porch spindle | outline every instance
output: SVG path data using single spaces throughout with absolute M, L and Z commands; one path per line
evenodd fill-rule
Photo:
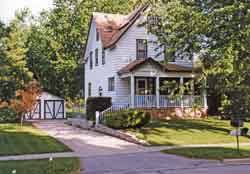
M 156 105 L 158 109 L 160 106 L 160 91 L 159 93 L 160 89 L 159 80 L 159 76 L 157 76 L 156 79 Z

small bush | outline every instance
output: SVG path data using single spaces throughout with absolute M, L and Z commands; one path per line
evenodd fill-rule
M 2 107 L 4 108 L 0 108 L 0 123 L 13 122 L 17 122 L 18 120 L 18 119 L 17 115 L 15 111 L 7 107 Z
M 146 112 L 143 112 L 135 110 L 127 110 L 125 111 L 121 111 L 107 114 L 105 117 L 105 124 L 109 127 L 116 129 L 117 129 L 136 128 L 141 127 L 150 122 L 151 117 L 150 113 Z
M 111 107 L 112 103 L 111 102 L 111 98 L 109 97 L 88 97 L 87 101 L 86 105 L 87 103 L 86 109 L 87 119 L 90 120 L 95 120 L 95 112 L 98 111 L 100 112 L 110 107 Z

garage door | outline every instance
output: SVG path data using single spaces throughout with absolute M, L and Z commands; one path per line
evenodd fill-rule
M 64 100 L 44 100 L 44 119 L 64 119 Z

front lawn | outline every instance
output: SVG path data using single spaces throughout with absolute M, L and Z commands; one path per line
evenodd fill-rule
M 80 168 L 80 162 L 79 158 L 58 158 L 54 159 L 50 162 L 48 159 L 36 160 L 15 161 L 0 161 L 0 174 L 11 174 L 13 170 L 16 170 L 16 174 L 79 174 Z
M 238 153 L 237 149 L 232 147 L 196 147 L 192 148 L 181 148 L 165 150 L 163 151 L 164 153 L 173 154 L 177 155 L 191 158 L 208 159 L 213 159 L 220 160 L 234 158 L 250 158 L 250 147 L 241 147 L 240 149 L 240 153 Z
M 224 120 L 220 120 L 213 118 L 197 120 L 174 120 L 166 121 L 154 120 L 150 123 L 142 128 L 138 129 L 128 129 L 127 131 L 132 134 L 136 135 L 137 138 L 142 139 L 152 145 L 179 145 L 202 144 L 214 144 L 231 143 L 235 143 L 235 137 L 229 135 L 230 130 L 234 129 L 230 126 L 230 121 Z M 250 144 L 250 139 L 246 137 L 240 137 L 240 142 L 249 142 Z M 250 123 L 245 123 L 245 127 L 250 128 Z
M 7 155 L 15 155 L 41 153 L 60 152 L 71 151 L 67 146 L 61 143 L 55 139 L 35 128 L 29 123 L 25 123 L 21 129 L 20 124 L 0 124 L 0 156 Z

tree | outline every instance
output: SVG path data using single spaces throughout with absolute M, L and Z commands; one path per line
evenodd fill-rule
M 25 83 L 28 83 L 32 78 L 32 74 L 27 67 L 26 56 L 27 49 L 25 43 L 28 30 L 27 26 L 25 22 L 25 19 L 28 13 L 27 9 L 17 13 L 15 19 L 10 22 L 9 26 L 5 28 L 1 24 L 0 43 L 0 58 L 1 56 L 0 63 L 0 84 L 1 82 L 0 91 L 0 99 L 7 101 L 11 99 L 15 95 L 15 91 L 24 87 Z
M 193 58 L 194 54 L 200 59 L 203 70 L 201 78 L 208 80 L 208 86 L 210 90 L 217 93 L 221 97 L 222 111 L 231 116 L 244 116 L 249 115 L 250 103 L 250 99 L 249 95 L 250 89 L 250 49 L 249 45 L 250 41 L 250 6 L 249 1 L 245 0 L 237 1 L 232 0 L 226 1 L 204 0 L 206 1 L 196 0 L 191 1 L 187 0 L 170 0 L 166 1 L 157 1 L 152 3 L 152 7 L 149 14 L 158 16 L 159 20 L 158 24 L 150 29 L 150 32 L 158 36 L 159 42 L 166 46 L 166 51 L 167 59 L 174 57 Z
M 29 67 L 41 84 L 45 90 L 60 96 L 73 99 L 79 96 L 83 88 L 84 65 L 78 63 L 83 56 L 83 51 L 85 46 L 88 33 L 89 21 L 93 11 L 98 11 L 110 13 L 127 13 L 131 11 L 135 4 L 137 4 L 138 0 L 54 0 L 54 8 L 50 11 L 46 11 L 42 12 L 39 18 L 33 23 L 27 44 L 28 44 L 27 59 Z
M 25 114 L 33 111 L 34 108 L 38 98 L 41 92 L 41 89 L 39 85 L 36 81 L 32 81 L 22 90 L 18 90 L 17 89 L 15 98 L 11 100 L 11 106 L 13 110 L 17 113 L 20 118 L 21 123 L 21 127 L 22 127 L 23 119 Z

